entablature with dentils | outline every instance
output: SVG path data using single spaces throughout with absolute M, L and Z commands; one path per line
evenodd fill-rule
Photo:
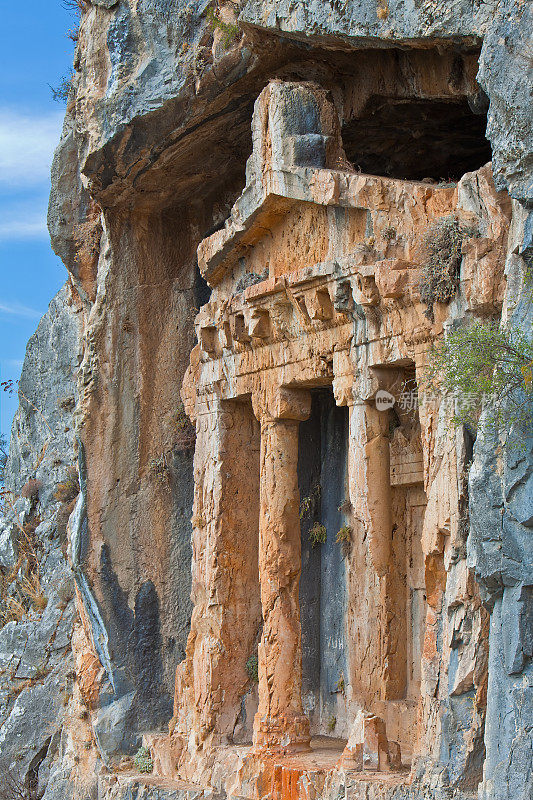
M 419 292 L 428 233 L 439 220 L 453 216 L 464 232 L 458 290 L 469 311 L 484 313 L 499 305 L 503 278 L 503 248 L 508 210 L 494 186 L 489 165 L 464 176 L 457 185 L 441 185 L 358 173 L 346 162 L 336 113 L 325 92 L 315 85 L 274 81 L 258 96 L 252 124 L 253 152 L 246 167 L 247 184 L 223 227 L 202 241 L 198 249 L 199 269 L 212 288 L 211 300 L 201 309 L 195 320 L 198 341 L 184 385 L 183 395 L 188 414 L 195 416 L 195 398 L 212 396 L 222 400 L 251 395 L 262 381 L 279 386 L 319 386 L 332 383 L 339 403 L 350 403 L 355 395 L 365 400 L 375 383 L 371 368 L 418 362 L 432 341 L 441 335 L 449 313 L 449 303 L 436 303 L 430 316 Z

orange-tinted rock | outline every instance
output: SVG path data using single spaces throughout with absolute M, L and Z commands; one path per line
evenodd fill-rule
M 279 797 L 307 796 L 301 765 L 266 767 L 273 752 L 285 754 L 308 746 L 310 733 L 302 698 L 301 638 L 298 586 L 301 576 L 298 474 L 298 424 L 309 415 L 310 395 L 316 388 L 331 386 L 337 403 L 349 407 L 345 507 L 349 519 L 346 564 L 347 613 L 344 622 L 348 669 L 342 676 L 343 718 L 319 721 L 321 735 L 340 724 L 349 743 L 337 763 L 350 770 L 396 771 L 433 751 L 449 654 L 441 645 L 439 631 L 453 588 L 446 586 L 454 556 L 461 548 L 459 468 L 453 437 L 440 427 L 438 399 L 417 396 L 413 389 L 424 373 L 428 347 L 442 335 L 450 310 L 444 303 L 436 307 L 434 324 L 427 319 L 418 292 L 425 235 L 436 218 L 456 213 L 467 224 L 480 222 L 471 199 L 475 179 L 467 174 L 457 189 L 367 176 L 324 166 L 319 133 L 304 132 L 305 149 L 284 146 L 277 103 L 307 103 L 325 113 L 324 97 L 310 86 L 276 83 L 265 90 L 257 102 L 253 125 L 254 150 L 248 166 L 249 185 L 234 206 L 225 228 L 206 239 L 199 248 L 199 263 L 214 291 L 197 318 L 199 348 L 194 351 L 182 390 L 186 410 L 197 424 L 196 485 L 193 576 L 202 575 L 202 594 L 195 587 L 195 608 L 186 659 L 178 670 L 174 735 L 183 743 L 179 770 L 183 776 L 212 774 L 209 755 L 229 730 L 226 720 L 239 720 L 240 700 L 250 696 L 244 683 L 235 692 L 224 628 L 236 620 L 230 580 L 234 570 L 215 577 L 205 570 L 205 558 L 225 560 L 234 528 L 230 508 L 235 485 L 243 486 L 251 514 L 242 520 L 238 541 L 256 537 L 258 573 L 242 572 L 249 596 L 261 602 L 262 630 L 257 629 L 259 697 L 253 732 L 254 748 L 245 759 L 247 780 L 265 768 L 273 784 L 257 791 Z M 499 252 L 506 230 L 506 203 L 496 199 L 485 167 L 478 188 L 488 242 L 476 243 L 478 256 Z M 254 464 L 238 446 L 250 422 L 240 421 L 239 435 L 223 421 L 236 405 L 260 421 L 261 459 Z M 453 690 L 460 693 L 478 685 L 469 643 L 463 647 Z M 457 631 L 464 616 L 481 620 L 473 596 L 461 589 L 465 577 L 454 576 Z M 395 253 L 376 244 L 387 237 L 380 232 L 394 218 Z M 207 519 L 216 520 L 220 538 L 212 538 L 205 528 Z M 299 164 L 296 153 L 315 153 L 316 163 Z M 234 791 L 245 780 L 242 766 L 230 781 Z M 475 310 L 473 297 L 462 282 L 460 290 Z M 491 262 L 491 276 L 501 268 L 500 256 Z M 483 635 L 477 621 L 471 646 Z M 216 604 L 201 599 L 216 589 Z M 374 237 L 364 239 L 371 218 Z M 206 409 L 210 408 L 210 423 L 201 423 Z M 251 618 L 239 611 L 239 625 Z M 205 502 L 217 512 L 204 514 Z M 254 275 L 253 286 L 239 290 Z M 335 125 L 327 135 L 339 136 Z

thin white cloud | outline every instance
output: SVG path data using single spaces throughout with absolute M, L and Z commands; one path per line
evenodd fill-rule
M 38 218 L 27 220 L 22 219 L 0 222 L 0 240 L 13 239 L 42 238 L 48 237 L 48 233 L 46 225 L 46 220 L 43 216 Z
M 26 192 L 23 200 L 13 201 L 11 197 L 0 194 L 0 241 L 9 240 L 21 240 L 31 238 L 48 238 L 46 222 L 47 200 L 46 196 L 40 192 Z
M 48 180 L 54 150 L 58 143 L 63 121 L 63 112 L 57 112 L 37 115 L 25 114 L 5 107 L 0 109 L 0 184 L 19 187 L 39 184 Z
M 6 314 L 8 315 L 26 318 L 40 318 L 43 314 L 43 312 L 33 309 L 17 302 L 5 302 L 0 299 L 0 314 Z

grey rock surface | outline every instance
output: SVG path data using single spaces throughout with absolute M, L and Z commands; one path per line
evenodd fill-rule
M 531 31 L 533 27 L 533 5 L 519 0 L 505 0 L 498 4 L 494 18 L 487 30 L 481 53 L 478 80 L 490 99 L 487 133 L 492 145 L 495 180 L 499 188 L 508 188 L 511 196 L 530 206 L 533 202 L 533 127 L 531 123 L 533 116 L 533 69 L 529 55 L 531 46 Z
M 69 476 L 74 457 L 74 430 L 73 413 L 76 400 L 76 373 L 80 356 L 80 343 L 77 313 L 71 303 L 69 290 L 65 286 L 56 296 L 28 344 L 20 382 L 20 404 L 13 423 L 6 473 L 6 484 L 12 491 L 4 516 L 0 516 L 0 580 L 5 580 L 15 564 L 18 554 L 26 554 L 29 540 L 38 560 L 36 585 L 46 604 L 40 610 L 27 595 L 24 580 L 28 580 L 29 563 L 23 556 L 17 575 L 11 575 L 11 585 L 3 593 L 3 603 L 8 595 L 24 603 L 27 610 L 21 620 L 14 619 L 0 628 L 0 774 L 9 775 L 37 787 L 39 794 L 43 793 L 50 779 L 50 767 L 55 756 L 67 702 L 73 690 L 71 640 L 75 614 L 73 576 L 62 549 L 65 533 L 64 504 L 53 498 L 57 484 Z M 29 478 L 37 478 L 40 487 L 37 495 L 29 500 L 16 495 Z
M 207 24 L 205 12 L 209 4 L 208 0 L 142 0 L 134 5 L 108 1 L 97 3 L 109 9 L 110 16 L 107 30 L 106 41 L 110 62 L 110 67 L 105 94 L 97 101 L 94 112 L 99 122 L 98 145 L 102 146 L 119 133 L 135 118 L 150 113 L 178 95 L 190 81 L 195 70 L 194 58 Z M 92 139 L 90 149 L 95 149 Z M 188 48 L 181 48 L 185 41 Z
M 468 541 L 468 559 L 481 588 L 485 602 L 491 611 L 489 643 L 489 669 L 485 748 L 484 779 L 480 789 L 481 800 L 527 800 L 533 794 L 533 538 L 531 506 L 533 495 L 533 431 L 529 423 L 511 428 L 510 441 L 500 454 L 499 432 L 482 433 L 475 442 L 474 461 L 470 474 L 470 533 Z M 530 283 L 523 281 L 524 261 L 510 256 L 508 266 L 508 324 L 519 328 L 533 336 L 533 308 Z M 527 253 L 530 215 L 524 227 L 523 253 Z
M 390 0 L 386 2 L 367 0 L 339 4 L 333 0 L 250 0 L 245 3 L 240 18 L 242 22 L 284 35 L 306 38 L 313 36 L 324 37 L 330 45 L 335 37 L 355 47 L 388 46 L 420 39 L 451 40 L 469 36 L 473 41 L 481 36 L 498 2 L 472 3 L 467 0 L 452 0 L 446 3 L 423 2 L 419 3 L 406 3 L 401 0 Z
M 135 693 L 132 692 L 99 709 L 93 722 L 95 734 L 100 751 L 108 758 L 124 751 L 131 734 L 127 727 L 128 713 L 131 709 L 135 700 Z
M 30 478 L 36 478 L 41 484 L 39 499 L 43 506 L 51 502 L 56 484 L 67 477 L 66 466 L 72 464 L 74 459 L 74 427 L 72 414 L 77 400 L 75 377 L 81 359 L 79 338 L 80 334 L 77 310 L 71 303 L 69 290 L 64 286 L 52 300 L 48 310 L 41 320 L 34 335 L 29 340 L 19 385 L 20 406 L 15 415 L 12 427 L 9 454 L 6 466 L 6 487 L 17 493 Z
M 65 265 L 72 273 L 77 273 L 75 226 L 81 222 L 86 209 L 85 196 L 80 181 L 77 144 L 74 137 L 73 124 L 71 117 L 67 114 L 64 124 L 61 139 L 55 151 L 51 171 L 51 179 L 55 190 L 50 195 L 47 221 L 53 250 L 63 261 Z
M 12 568 L 16 563 L 18 556 L 16 541 L 17 541 L 17 529 L 14 522 L 7 522 L 7 521 L 0 526 L 0 566 L 6 568 Z
M 64 681 L 65 668 L 69 667 L 69 662 L 63 660 L 56 668 L 43 679 L 36 680 L 32 686 L 23 690 L 16 699 L 9 715 L 0 728 L 0 768 L 7 773 L 10 769 L 17 772 L 25 778 L 31 765 L 35 766 L 40 754 L 44 759 L 55 732 L 61 728 L 64 713 L 63 702 L 65 688 Z

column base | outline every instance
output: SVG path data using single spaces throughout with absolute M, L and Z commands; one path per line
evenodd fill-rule
M 266 749 L 284 750 L 292 752 L 310 751 L 310 733 L 309 720 L 305 715 L 287 714 L 274 717 L 266 717 L 258 713 L 254 719 L 254 747 L 261 750 Z

